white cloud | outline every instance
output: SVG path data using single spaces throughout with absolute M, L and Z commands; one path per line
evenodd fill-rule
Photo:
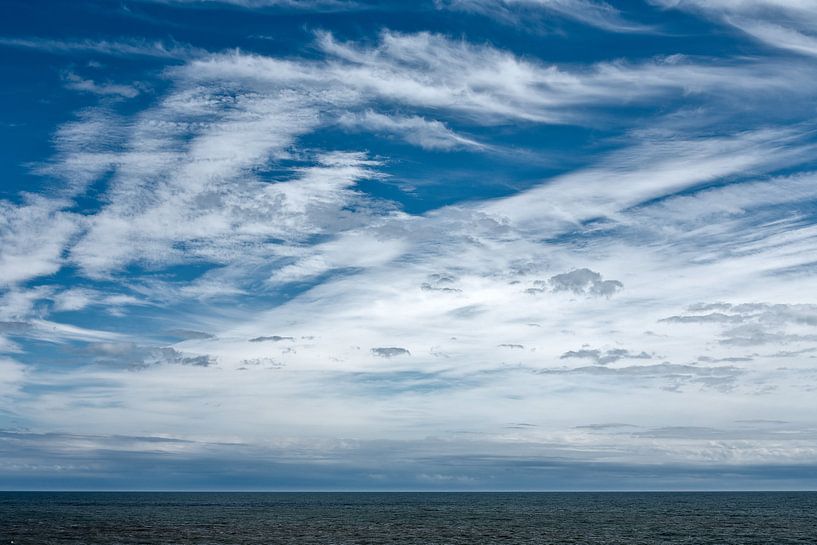
M 182 6 L 209 7 L 234 6 L 249 9 L 268 8 L 286 8 L 298 10 L 331 11 L 357 8 L 359 4 L 351 0 L 137 0 L 140 1 Z
M 65 87 L 72 90 L 90 93 L 105 96 L 119 96 L 127 98 L 133 98 L 139 95 L 139 89 L 132 85 L 127 85 L 111 83 L 97 83 L 89 79 L 85 79 L 74 73 L 70 72 L 63 75 Z
M 78 230 L 78 222 L 76 216 L 59 210 L 65 203 L 33 195 L 26 195 L 26 201 L 20 205 L 0 200 L 0 287 L 13 285 L 39 276 L 56 273 L 62 267 L 64 250 Z
M 30 38 L 22 38 L 0 37 L 0 46 L 23 48 L 40 50 L 56 54 L 93 53 L 123 57 L 136 56 L 153 57 L 171 59 L 187 59 L 204 54 L 207 52 L 189 45 L 172 42 L 153 41 L 136 39 L 104 40 L 90 40 L 86 39 L 68 40 L 58 40 L 34 37 Z
M 124 120 L 103 109 L 86 112 L 56 134 L 57 156 L 41 172 L 60 173 L 60 199 L 32 198 L 0 207 L 0 277 L 8 287 L 1 306 L 8 336 L 51 342 L 55 359 L 68 355 L 59 373 L 31 366 L 39 389 L 16 402 L 33 428 L 79 433 L 91 423 L 102 435 L 145 431 L 204 440 L 299 444 L 299 438 L 418 441 L 453 430 L 526 449 L 557 443 L 592 460 L 747 463 L 781 458 L 815 461 L 814 439 L 752 447 L 727 437 L 715 444 L 704 432 L 667 431 L 677 426 L 729 426 L 736 418 L 813 418 L 812 362 L 755 350 L 748 341 L 785 340 L 790 353 L 810 349 L 809 324 L 767 313 L 751 319 L 752 329 L 730 330 L 722 322 L 661 321 L 700 301 L 797 303 L 816 293 L 817 281 L 801 269 L 816 261 L 815 229 L 787 204 L 816 198 L 812 175 L 755 178 L 813 157 L 805 129 L 752 129 L 699 134 L 651 120 L 652 129 L 628 133 L 618 150 L 596 155 L 593 164 L 543 181 L 513 196 L 441 208 L 416 216 L 359 192 L 358 181 L 382 179 L 389 162 L 346 141 L 340 150 L 306 148 L 306 136 L 338 123 L 396 135 L 424 148 L 479 147 L 452 130 L 518 121 L 534 123 L 595 123 L 590 110 L 684 95 L 709 97 L 722 109 L 786 90 L 785 66 L 755 62 L 719 64 L 672 57 L 641 63 L 612 62 L 582 68 L 550 66 L 497 49 L 426 33 L 407 35 L 386 32 L 375 45 L 343 43 L 326 34 L 318 39 L 324 60 L 279 59 L 239 53 L 208 56 L 168 70 L 169 92 L 146 110 Z M 208 332 L 159 349 L 137 337 L 167 330 L 163 313 L 156 332 L 114 333 L 50 322 L 38 302 L 48 299 L 64 311 L 150 303 L 186 317 Z M 65 262 L 80 268 L 78 274 L 127 284 L 114 294 L 100 288 L 20 287 L 24 282 L 56 273 Z M 131 264 L 163 271 L 169 265 L 193 263 L 214 267 L 189 281 L 119 274 Z M 111 177 L 97 209 L 69 213 L 70 199 L 106 173 Z M 575 426 L 612 421 L 652 430 L 650 437 L 599 436 Z M 110 364 L 122 354 L 142 357 L 138 374 Z M 700 188 L 747 178 L 753 181 L 719 188 Z M 472 446 L 460 439 L 448 443 L 454 451 Z M 288 342 L 251 342 L 277 335 Z
M 569 225 L 596 218 L 608 218 L 629 207 L 709 182 L 751 172 L 761 172 L 799 163 L 813 151 L 810 144 L 798 144 L 802 139 L 802 133 L 791 129 L 781 130 L 762 129 L 730 136 L 683 140 L 678 138 L 663 139 L 650 135 L 642 142 L 614 153 L 600 166 L 573 172 L 515 196 L 481 206 L 486 212 L 508 218 L 520 227 L 527 226 L 545 234 L 554 234 Z
M 667 8 L 681 9 L 698 12 L 725 24 L 730 25 L 769 46 L 811 56 L 817 55 L 817 3 L 806 0 L 650 0 L 655 4 Z
M 357 180 L 377 176 L 361 156 L 349 164 L 297 168 L 292 180 L 271 184 L 255 179 L 252 172 L 284 159 L 323 159 L 295 152 L 298 139 L 327 124 L 339 123 L 397 135 L 424 148 L 462 146 L 481 150 L 481 144 L 452 132 L 442 121 L 425 117 L 375 113 L 369 105 L 384 99 L 404 107 L 431 107 L 465 117 L 469 123 L 490 124 L 502 118 L 547 122 L 579 121 L 588 106 L 649 99 L 666 93 L 715 91 L 721 87 L 753 89 L 776 86 L 775 79 L 761 78 L 747 68 L 702 66 L 676 59 L 635 66 L 608 64 L 573 73 L 516 58 L 507 52 L 426 33 L 403 35 L 385 32 L 377 46 L 368 48 L 338 41 L 324 33 L 318 43 L 330 58 L 324 61 L 284 60 L 237 53 L 210 56 L 167 71 L 177 87 L 156 106 L 144 112 L 124 129 L 110 114 L 91 115 L 66 126 L 57 138 L 63 149 L 55 164 L 45 167 L 75 181 L 76 188 L 104 171 L 113 170 L 105 208 L 87 218 L 87 230 L 70 252 L 70 259 L 90 275 L 103 276 L 133 261 L 153 268 L 192 259 L 225 264 L 239 255 L 290 258 L 301 250 L 287 247 L 307 237 L 360 226 L 373 217 L 352 188 Z M 111 125 L 112 144 L 125 148 L 117 153 L 93 143 L 100 129 Z M 348 212 L 350 202 L 356 202 L 357 212 Z M 315 261 L 311 269 L 324 267 Z M 118 243 L 127 237 L 129 246 Z
M 437 0 L 436 4 L 440 7 L 480 13 L 516 24 L 523 24 L 527 18 L 535 17 L 537 11 L 555 15 L 580 22 L 604 30 L 614 32 L 644 32 L 649 30 L 648 26 L 629 21 L 622 16 L 619 10 L 605 2 L 589 0 Z
M 420 116 L 391 116 L 369 110 L 363 113 L 347 113 L 340 116 L 339 122 L 342 126 L 352 129 L 365 130 L 375 133 L 395 134 L 407 142 L 428 150 L 450 150 L 460 148 L 484 148 L 487 147 L 474 140 L 462 136 L 449 129 L 444 123 L 434 120 L 428 120 Z

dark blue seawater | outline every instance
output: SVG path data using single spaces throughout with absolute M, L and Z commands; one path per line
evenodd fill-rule
M 416 544 L 482 544 L 495 543 L 656 545 L 661 544 L 817 544 L 817 493 L 39 493 L 8 493 L 0 493 L 0 544 L 80 544 L 365 544 L 395 543 Z

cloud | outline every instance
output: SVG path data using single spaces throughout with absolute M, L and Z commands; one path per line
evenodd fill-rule
M 464 148 L 485 148 L 485 146 L 473 140 L 466 138 L 455 133 L 439 121 L 426 119 L 419 116 L 391 116 L 369 110 L 363 113 L 351 114 L 344 114 L 338 119 L 341 126 L 351 129 L 362 129 L 376 133 L 394 134 L 409 143 L 428 150 L 436 150 L 447 151 Z
M 86 288 L 71 288 L 54 294 L 50 298 L 54 304 L 53 308 L 57 311 L 79 311 L 92 306 L 97 306 L 104 307 L 106 311 L 112 314 L 117 314 L 122 312 L 122 308 L 128 306 L 141 306 L 150 304 L 143 299 L 128 294 L 120 293 L 105 293 L 98 290 Z
M 33 49 L 58 54 L 93 53 L 121 57 L 152 57 L 168 59 L 187 59 L 204 54 L 205 50 L 199 49 L 189 45 L 175 42 L 150 41 L 145 39 L 109 40 L 90 40 L 86 39 L 68 40 L 59 40 L 35 37 L 29 38 L 22 38 L 0 37 L 0 46 Z
M 593 27 L 612 32 L 647 32 L 650 27 L 626 20 L 619 10 L 605 2 L 588 0 L 438 0 L 437 5 L 442 8 L 474 12 L 489 16 L 497 20 L 515 24 L 524 24 L 528 18 L 545 19 L 538 14 L 554 15 L 579 22 Z
M 278 342 L 286 340 L 294 340 L 294 337 L 273 335 L 274 336 L 263 336 L 255 337 L 249 340 L 249 342 L 265 342 L 267 341 Z
M 354 43 L 340 42 L 331 33 L 318 34 L 318 45 L 331 60 L 323 67 L 321 78 L 341 79 L 358 91 L 390 101 L 424 108 L 444 108 L 484 123 L 496 123 L 509 119 L 546 123 L 589 123 L 588 110 L 604 105 L 645 103 L 662 96 L 684 93 L 688 96 L 699 94 L 716 96 L 725 92 L 753 90 L 760 94 L 777 86 L 774 79 L 762 77 L 766 71 L 778 71 L 779 67 L 760 65 L 710 65 L 694 62 L 681 56 L 656 59 L 638 64 L 622 62 L 602 63 L 575 70 L 516 57 L 510 53 L 485 45 L 476 45 L 426 32 L 407 34 L 384 32 L 378 45 L 372 48 L 361 47 Z M 253 65 L 256 79 L 265 65 L 271 70 L 273 62 L 263 59 L 249 59 L 241 73 Z M 289 78 L 312 76 L 311 72 L 298 74 L 291 65 L 276 63 L 278 72 Z
M 14 414 L 14 402 L 18 394 L 26 379 L 26 370 L 25 366 L 16 361 L 6 357 L 0 357 L 0 412 Z
M 702 314 L 692 314 L 673 316 L 660 320 L 664 322 L 679 324 L 715 324 L 729 327 L 720 332 L 722 345 L 749 346 L 774 343 L 782 345 L 817 341 L 817 336 L 809 330 L 817 324 L 817 305 L 809 304 L 790 304 L 744 303 L 739 304 L 721 303 L 708 304 L 700 303 L 689 307 L 693 311 L 705 310 L 716 308 L 725 311 Z
M 90 357 L 90 363 L 118 368 L 124 368 L 134 370 L 142 370 L 152 367 L 166 365 L 181 365 L 197 367 L 207 367 L 217 364 L 216 358 L 206 354 L 192 354 L 181 351 L 169 346 L 161 347 L 142 345 L 132 342 L 123 342 L 95 342 L 86 344 L 76 349 L 77 353 Z
M 699 315 L 673 316 L 662 319 L 662 321 L 676 323 L 739 323 L 743 322 L 743 317 L 740 316 L 728 315 L 721 313 L 708 313 L 710 314 Z
M 769 46 L 805 55 L 817 56 L 817 34 L 814 30 L 817 23 L 817 7 L 809 2 L 798 1 L 792 2 L 782 2 L 778 0 L 650 0 L 655 4 L 665 8 L 680 9 L 696 12 L 737 29 L 757 40 Z
M 588 349 L 584 348 L 579 350 L 564 352 L 559 359 L 569 359 L 573 358 L 584 359 L 589 359 L 599 365 L 604 365 L 618 361 L 622 359 L 652 359 L 653 356 L 645 352 L 635 353 L 625 349 L 610 349 L 606 350 L 592 349 Z
M 136 86 L 110 83 L 99 84 L 89 79 L 85 79 L 74 73 L 68 71 L 63 77 L 65 87 L 72 90 L 90 93 L 105 96 L 120 96 L 126 98 L 133 98 L 139 95 L 140 91 Z
M 409 350 L 401 347 L 377 347 L 370 350 L 372 354 L 380 357 L 389 358 L 396 357 L 394 356 L 410 355 Z
M 80 229 L 75 215 L 60 210 L 62 203 L 34 195 L 28 195 L 26 202 L 18 206 L 5 201 L 0 201 L 0 287 L 12 285 L 40 276 L 56 273 L 62 266 L 64 249 Z
M 339 11 L 358 8 L 360 3 L 350 0 L 136 0 L 140 1 L 178 6 L 203 7 L 216 7 L 231 6 L 249 9 L 278 8 L 323 12 L 328 11 Z
M 206 332 L 184 329 L 173 329 L 167 332 L 170 335 L 181 338 L 184 340 L 199 340 L 210 339 L 215 336 L 211 334 Z
M 643 380 L 655 380 L 661 382 L 668 390 L 673 391 L 683 384 L 695 384 L 719 390 L 731 390 L 740 376 L 745 373 L 742 369 L 732 366 L 720 366 L 708 367 L 680 364 L 665 363 L 619 367 L 592 366 L 566 369 L 539 369 L 537 373 L 546 375 L 551 374 L 586 375 L 590 376 L 611 377 L 620 379 L 629 378 Z
M 151 445 L 160 444 L 170 476 L 215 467 L 233 484 L 232 466 L 253 475 L 301 476 L 294 486 L 359 482 L 375 471 L 391 486 L 491 485 L 490 475 L 517 475 L 507 483 L 529 483 L 556 467 L 579 479 L 601 464 L 619 477 L 653 469 L 750 475 L 752 464 L 815 463 L 815 440 L 803 430 L 813 419 L 813 292 L 815 175 L 796 171 L 815 157 L 810 125 L 778 125 L 811 107 L 814 81 L 803 60 L 666 56 L 628 60 L 554 64 L 545 59 L 442 34 L 385 32 L 355 42 L 320 33 L 314 48 L 273 57 L 242 51 L 194 55 L 163 70 L 151 102 L 106 100 L 79 113 L 55 133 L 53 159 L 34 167 L 48 182 L 47 196 L 20 195 L 2 203 L 0 335 L 0 349 L 14 350 L 24 372 L 12 381 L 14 417 L 37 433 L 3 437 L 22 460 L 25 447 L 56 464 L 60 442 L 74 449 L 66 461 L 120 468 L 157 467 Z M 568 132 L 581 140 L 551 166 L 489 153 L 498 141 L 546 155 Z M 729 431 L 736 418 L 803 422 L 790 436 L 770 438 L 761 430 Z M 379 146 L 381 140 L 349 138 L 338 128 L 404 139 L 417 147 Z M 576 427 L 587 422 L 627 422 L 653 435 Z M 426 152 L 468 149 L 467 165 L 454 156 Z M 766 107 L 769 96 L 786 103 L 786 114 Z M 445 166 L 479 173 L 453 179 Z M 139 440 L 142 430 L 177 441 Z M 97 52 L 80 42 L 62 53 Z M 768 348 L 746 356 L 752 342 Z M 422 164 L 422 181 L 407 179 Z M 90 424 L 99 436 L 83 435 Z
M 280 259 L 274 281 L 289 281 L 320 274 L 337 267 L 326 254 L 301 258 L 300 240 L 363 226 L 390 209 L 359 194 L 353 186 L 360 180 L 378 179 L 377 164 L 359 152 L 300 153 L 301 165 L 290 169 L 289 176 L 273 184 L 252 175 L 271 164 L 295 158 L 291 151 L 298 139 L 328 124 L 347 121 L 375 130 L 395 131 L 421 146 L 441 148 L 454 143 L 474 147 L 435 118 L 374 113 L 371 103 L 387 101 L 405 108 L 432 108 L 480 125 L 511 119 L 553 123 L 583 122 L 577 115 L 589 107 L 652 99 L 668 94 L 717 92 L 729 82 L 729 88 L 770 88 L 780 78 L 756 76 L 758 69 L 696 65 L 679 59 L 650 62 L 637 66 L 601 65 L 571 73 L 517 57 L 502 50 L 427 33 L 403 34 L 384 32 L 375 47 L 340 42 L 328 34 L 319 34 L 318 45 L 327 57 L 322 60 L 285 60 L 240 53 L 205 56 L 165 72 L 175 84 L 170 94 L 140 115 L 134 125 L 109 115 L 89 115 L 65 126 L 57 138 L 62 148 L 55 163 L 43 169 L 69 178 L 76 193 L 103 174 L 112 173 L 104 208 L 82 219 L 83 231 L 68 251 L 68 260 L 91 278 L 102 278 L 130 264 L 154 268 L 193 261 L 226 264 L 240 255 L 268 261 L 270 251 Z M 561 196 L 567 210 L 595 212 L 606 206 L 625 205 L 617 194 L 604 204 L 605 192 L 618 191 L 631 184 L 609 184 L 589 200 L 571 190 Z M 747 152 L 744 163 L 741 155 L 728 160 L 736 168 L 764 160 L 764 154 Z M 710 165 L 711 177 L 729 171 L 722 157 Z M 689 142 L 686 155 L 701 155 L 701 147 L 715 142 Z M 529 192 L 527 209 L 536 214 L 539 192 Z M 548 184 L 547 194 L 570 182 L 565 179 Z M 101 147 L 96 135 L 105 130 L 112 140 Z M 677 161 L 663 166 L 675 176 L 682 166 Z M 633 154 L 663 154 L 666 150 L 643 148 Z M 746 135 L 742 140 L 761 140 L 761 135 Z M 776 153 L 777 161 L 786 162 L 787 153 Z M 695 179 L 700 182 L 707 176 L 705 168 Z M 132 243 L 127 247 L 117 243 L 125 237 Z M 633 160 L 621 155 L 619 163 Z M 692 80 L 696 89 L 685 89 Z
M 619 290 L 623 288 L 623 284 L 619 281 L 615 280 L 603 280 L 601 274 L 586 268 L 581 268 L 565 273 L 552 276 L 548 281 L 549 285 L 554 292 L 568 291 L 577 294 L 583 294 L 609 297 L 614 294 Z
M 606 218 L 622 219 L 620 211 L 683 192 L 701 185 L 749 172 L 755 173 L 778 169 L 787 164 L 798 164 L 811 150 L 811 145 L 802 140 L 805 135 L 798 129 L 782 129 L 761 129 L 736 134 L 685 139 L 661 134 L 646 134 L 644 140 L 612 153 L 599 165 L 572 172 L 510 197 L 481 205 L 481 211 L 512 221 L 518 228 L 534 231 L 546 236 L 553 236 L 584 222 Z M 717 196 L 716 192 L 711 195 L 713 202 Z

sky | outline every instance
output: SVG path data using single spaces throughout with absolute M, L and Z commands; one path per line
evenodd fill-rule
M 817 4 L 809 0 L 442 0 L 403 2 L 358 0 L 0 0 L 0 490 L 762 490 L 817 489 Z

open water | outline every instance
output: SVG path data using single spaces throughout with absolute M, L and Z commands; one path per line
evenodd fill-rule
M 799 544 L 817 545 L 817 493 L 38 493 L 0 492 L 0 545 L 9 544 L 172 544 L 486 544 L 490 543 L 620 545 L 695 544 L 763 544 L 776 545 Z

